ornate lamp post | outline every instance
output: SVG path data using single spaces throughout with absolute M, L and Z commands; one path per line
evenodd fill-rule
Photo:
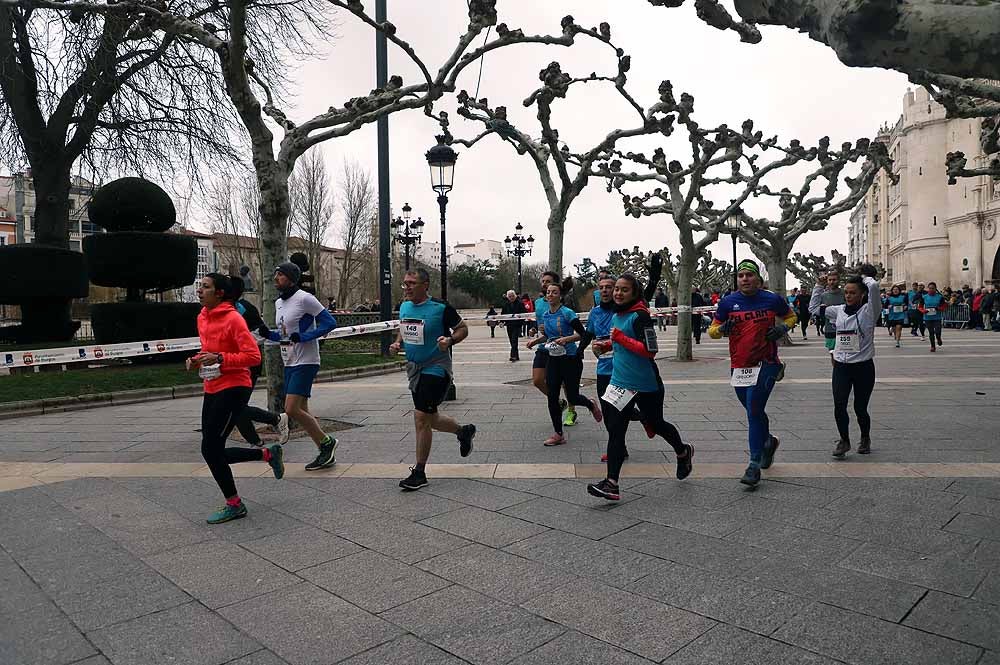
M 405 258 L 405 269 L 410 270 L 410 261 L 411 247 L 414 247 L 421 242 L 421 236 L 424 223 L 420 217 L 413 221 L 409 220 L 412 209 L 406 202 L 402 209 L 402 217 L 398 217 L 389 224 L 393 230 L 393 242 L 403 245 Z
M 530 235 L 526 237 L 523 234 L 523 227 L 519 222 L 515 228 L 515 234 L 504 239 L 505 248 L 508 256 L 516 256 L 517 260 L 517 276 L 518 294 L 523 293 L 522 274 L 522 257 L 526 255 L 531 255 L 534 241 L 534 237 Z
M 430 172 L 432 188 L 438 195 L 437 199 L 440 210 L 441 232 L 441 300 L 447 300 L 447 254 L 446 231 L 446 208 L 448 201 L 448 192 L 452 189 L 454 176 L 454 169 L 458 154 L 449 146 L 445 144 L 445 136 L 437 135 L 437 144 L 425 153 L 430 168 Z
M 733 215 L 725 222 L 730 231 L 732 239 L 733 253 L 733 285 L 732 287 L 734 292 L 738 291 L 737 278 L 737 242 L 740 225 L 739 216 Z
M 446 137 L 442 135 L 436 136 L 437 144 L 426 152 L 425 156 L 429 165 L 432 189 L 438 194 L 437 199 L 440 210 L 441 232 L 441 263 L 440 267 L 441 291 L 441 299 L 446 301 L 448 284 L 447 273 L 446 207 L 448 202 L 447 194 L 452 189 L 454 176 L 454 168 L 458 155 L 451 147 L 445 144 Z M 450 402 L 457 398 L 457 393 L 453 380 L 448 389 L 445 399 Z

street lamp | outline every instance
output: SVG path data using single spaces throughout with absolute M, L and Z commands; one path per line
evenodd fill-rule
M 531 255 L 534 241 L 534 238 L 530 235 L 526 237 L 523 234 L 523 227 L 519 222 L 515 228 L 515 234 L 504 239 L 505 248 L 508 256 L 516 256 L 517 260 L 517 276 L 518 294 L 523 293 L 522 274 L 522 257 L 526 255 Z
M 733 253 L 733 292 L 738 291 L 737 276 L 737 241 L 740 225 L 740 221 L 738 216 L 734 214 L 725 222 L 730 231 L 732 239 Z
M 448 192 L 452 189 L 454 176 L 454 168 L 458 155 L 451 147 L 445 144 L 446 139 L 445 135 L 437 135 L 437 144 L 426 152 L 425 156 L 429 165 L 432 188 L 438 195 L 437 199 L 440 210 L 441 232 L 441 300 L 447 300 L 447 254 L 446 231 L 446 208 L 448 201 Z
M 447 300 L 447 251 L 446 228 L 446 208 L 448 201 L 447 193 L 452 189 L 454 176 L 454 168 L 458 155 L 451 147 L 445 144 L 446 139 L 445 135 L 436 135 L 437 144 L 428 150 L 425 154 L 430 170 L 432 190 L 438 194 L 437 199 L 440 211 L 441 233 L 441 261 L 440 265 L 441 295 L 442 300 Z M 445 397 L 446 401 L 453 401 L 458 397 L 453 378 Z
M 402 217 L 398 217 L 391 222 L 390 225 L 393 231 L 393 243 L 403 244 L 405 256 L 405 269 L 410 270 L 410 259 L 411 247 L 414 247 L 421 242 L 421 236 L 424 223 L 420 217 L 413 221 L 410 221 L 410 214 L 412 209 L 407 202 L 402 209 Z

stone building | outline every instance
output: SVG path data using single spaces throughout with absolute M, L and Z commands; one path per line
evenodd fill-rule
M 894 126 L 882 126 L 876 139 L 886 144 L 899 180 L 895 185 L 884 172 L 880 174 L 866 196 L 852 212 L 849 235 L 849 257 L 854 260 L 882 263 L 886 268 L 885 284 L 935 281 L 941 287 L 978 286 L 1000 278 L 1000 238 L 996 233 L 1000 220 L 1000 183 L 986 176 L 959 179 L 956 185 L 949 185 L 945 169 L 945 157 L 948 152 L 961 151 L 970 157 L 970 168 L 982 167 L 988 161 L 980 149 L 980 119 L 946 119 L 944 108 L 933 100 L 925 89 L 917 88 L 904 94 L 902 114 Z
M 30 243 L 34 236 L 33 224 L 35 207 L 35 193 L 30 169 L 22 173 L 15 173 L 10 176 L 0 176 L 0 207 L 11 213 L 15 221 L 15 243 Z M 90 223 L 87 217 L 87 206 L 93 193 L 98 188 L 95 184 L 79 176 L 72 176 L 70 195 L 69 243 L 72 250 L 81 251 L 82 238 L 87 235 L 103 232 L 103 229 Z

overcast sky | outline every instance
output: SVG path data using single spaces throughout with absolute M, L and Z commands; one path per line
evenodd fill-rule
M 907 84 L 904 75 L 884 70 L 849 68 L 839 62 L 831 49 L 785 28 L 764 28 L 762 44 L 740 44 L 736 33 L 714 30 L 697 19 L 692 2 L 680 9 L 655 8 L 643 0 L 498 2 L 501 21 L 530 33 L 557 33 L 561 17 L 571 13 L 583 27 L 609 21 L 614 41 L 633 57 L 628 89 L 643 107 L 655 102 L 658 83 L 665 78 L 694 95 L 697 117 L 702 126 L 724 122 L 736 127 L 749 116 L 766 135 L 800 139 L 808 147 L 827 134 L 834 144 L 874 135 L 880 124 L 898 118 Z M 448 211 L 448 244 L 486 238 L 502 240 L 519 221 L 537 238 L 535 255 L 543 261 L 547 255 L 547 205 L 532 162 L 493 136 L 469 150 L 461 149 Z M 520 102 L 539 85 L 538 70 L 555 59 L 573 76 L 615 72 L 615 60 L 606 46 L 585 38 L 570 48 L 514 45 L 491 53 L 485 57 L 479 95 L 509 108 L 511 122 L 536 137 L 539 133 L 534 113 Z M 300 121 L 375 87 L 374 32 L 344 13 L 334 39 L 316 61 L 302 62 L 294 73 L 293 96 L 284 101 L 290 117 Z M 567 269 L 587 255 L 600 264 L 610 249 L 636 245 L 649 250 L 667 245 L 677 252 L 677 232 L 667 217 L 625 218 L 618 195 L 606 193 L 602 182 L 596 179 L 572 206 L 566 228 L 565 261 Z M 434 142 L 435 124 L 418 110 L 390 116 L 391 197 L 395 214 L 405 201 L 428 222 L 425 237 L 438 237 L 435 195 L 430 189 L 424 153 Z M 432 72 L 451 51 L 467 22 L 465 0 L 432 3 L 389 0 L 389 16 L 401 37 L 411 43 Z M 570 98 L 556 102 L 554 124 L 573 149 L 588 147 L 609 130 L 635 120 L 620 98 L 587 84 L 571 88 Z M 339 174 L 342 159 L 351 159 L 376 172 L 376 125 L 372 125 L 322 146 L 332 172 Z M 807 234 L 796 244 L 796 251 L 826 254 L 833 248 L 846 252 L 848 216 L 844 213 L 825 230 Z M 390 44 L 389 73 L 402 75 L 407 83 L 418 79 L 410 61 Z M 453 134 L 469 138 L 482 128 L 451 113 Z M 478 67 L 469 66 L 458 83 L 474 93 Z M 712 249 L 717 256 L 731 259 L 730 239 L 724 236 Z M 445 102 L 436 108 L 453 111 L 455 105 Z M 766 207 L 750 211 L 766 215 Z M 799 186 L 794 180 L 777 185 Z M 740 257 L 750 252 L 741 246 Z

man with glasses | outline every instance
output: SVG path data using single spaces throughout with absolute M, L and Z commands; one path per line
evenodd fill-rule
M 459 442 L 461 456 L 466 457 L 472 452 L 476 427 L 470 424 L 459 426 L 455 420 L 438 412 L 438 406 L 443 402 L 451 384 L 453 371 L 450 349 L 468 336 L 468 328 L 455 309 L 446 302 L 428 297 L 430 277 L 426 270 L 418 268 L 405 272 L 403 283 L 405 301 L 400 305 L 400 325 L 396 340 L 389 348 L 392 353 L 398 353 L 401 348 L 405 350 L 407 375 L 414 406 L 414 419 L 416 435 L 416 463 L 411 469 L 411 474 L 398 485 L 405 491 L 415 491 L 428 484 L 425 471 L 432 444 L 433 430 L 455 434 Z

